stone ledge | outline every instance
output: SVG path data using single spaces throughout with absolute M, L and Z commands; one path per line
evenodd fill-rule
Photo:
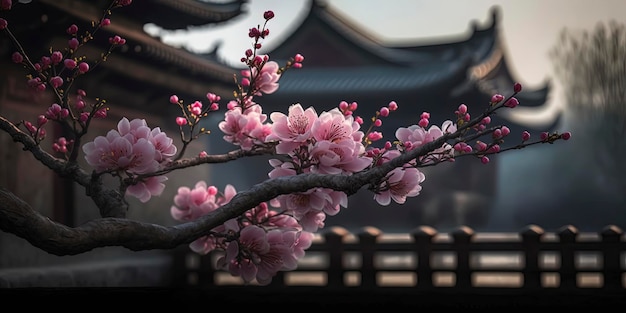
M 120 258 L 109 261 L 92 261 L 58 266 L 0 269 L 0 288 L 20 288 L 43 287 L 49 288 L 60 287 L 141 287 L 168 286 L 170 282 L 172 261 L 171 257 L 161 256 L 146 258 Z

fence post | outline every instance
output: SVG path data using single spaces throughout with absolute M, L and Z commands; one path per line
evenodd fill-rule
M 416 270 L 417 276 L 417 287 L 424 289 L 430 289 L 434 287 L 433 278 L 433 270 L 431 265 L 432 243 L 434 236 L 436 236 L 437 232 L 434 228 L 427 226 L 421 226 L 412 232 L 411 234 L 414 240 L 415 247 L 414 249 L 417 253 L 417 266 Z
M 523 270 L 524 278 L 524 287 L 530 289 L 537 289 L 541 287 L 541 271 L 539 267 L 539 254 L 540 250 L 539 248 L 544 231 L 542 228 L 536 225 L 528 225 L 521 233 L 523 247 L 525 256 L 524 271 Z
M 461 226 L 451 234 L 453 236 L 457 260 L 456 275 L 456 286 L 461 289 L 472 287 L 472 273 L 470 267 L 470 242 L 475 232 L 469 227 L 465 226 Z
M 375 287 L 377 284 L 376 279 L 377 271 L 374 265 L 374 257 L 376 250 L 376 245 L 377 237 L 381 235 L 382 232 L 378 229 L 374 227 L 365 227 L 362 232 L 358 234 L 359 240 L 359 248 L 361 252 L 361 287 Z
M 329 261 L 327 272 L 327 287 L 344 287 L 344 276 L 343 256 L 344 252 L 343 241 L 345 236 L 350 233 L 344 228 L 336 226 L 329 229 L 329 231 L 324 234 L 325 243 L 327 250 Z
M 571 225 L 560 227 L 558 234 L 560 251 L 560 287 L 562 289 L 573 289 L 577 287 L 577 270 L 575 264 L 575 256 L 574 245 L 577 239 L 578 233 L 577 228 Z
M 614 225 L 609 225 L 602 230 L 601 234 L 603 245 L 603 288 L 615 290 L 622 288 L 622 276 L 620 260 L 622 251 L 619 248 L 619 243 L 624 232 L 618 227 Z
M 171 285 L 174 287 L 187 287 L 189 284 L 188 279 L 189 271 L 187 267 L 186 261 L 186 257 L 190 250 L 187 246 L 173 248 L 172 255 L 172 265 L 171 274 L 172 272 Z
M 213 287 L 215 284 L 215 273 L 218 271 L 213 261 L 215 251 L 212 251 L 205 255 L 199 255 L 199 262 L 197 272 L 198 285 L 202 287 Z

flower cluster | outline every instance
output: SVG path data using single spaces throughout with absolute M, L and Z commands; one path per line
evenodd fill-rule
M 304 256 L 306 250 L 312 243 L 313 233 L 304 231 L 295 218 L 269 209 L 267 203 L 261 203 L 241 216 L 230 220 L 223 224 L 211 230 L 209 235 L 198 238 L 189 245 L 192 250 L 200 254 L 205 254 L 216 250 L 225 252 L 218 260 L 218 266 L 225 268 L 232 274 L 240 277 L 247 283 L 254 281 L 262 285 L 269 284 L 278 271 L 292 270 L 296 268 L 298 259 Z M 180 187 L 174 199 L 174 204 L 171 208 L 171 214 L 176 220 L 185 221 L 194 220 L 208 213 L 229 202 L 236 193 L 235 188 L 231 185 L 227 185 L 222 195 L 215 186 L 207 186 L 206 181 L 199 181 L 192 189 L 185 187 Z
M 155 172 L 172 157 L 176 154 L 177 149 L 172 140 L 158 127 L 151 129 L 143 119 L 135 119 L 131 121 L 123 117 L 118 123 L 117 130 L 110 130 L 106 136 L 100 136 L 82 146 L 86 161 L 99 173 L 106 172 L 131 176 L 142 174 L 149 174 Z M 160 195 L 165 187 L 163 183 L 168 178 L 162 175 L 143 178 L 137 183 L 127 187 L 126 194 L 138 198 L 141 202 L 146 202 L 154 195 Z

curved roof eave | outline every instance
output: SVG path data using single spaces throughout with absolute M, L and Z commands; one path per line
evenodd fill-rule
M 419 68 L 413 67 L 397 67 L 369 66 L 344 69 L 310 69 L 293 71 L 287 74 L 288 78 L 280 81 L 280 93 L 286 93 L 303 94 L 359 92 L 387 92 L 411 90 L 415 92 L 429 91 L 434 87 L 446 85 L 466 75 L 470 62 L 462 59 L 455 62 L 422 64 Z

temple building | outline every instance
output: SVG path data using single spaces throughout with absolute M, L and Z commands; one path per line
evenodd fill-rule
M 499 31 L 500 13 L 494 6 L 486 26 L 471 21 L 469 35 L 459 35 L 447 42 L 434 44 L 418 42 L 397 46 L 385 45 L 323 1 L 312 0 L 307 14 L 285 39 L 270 50 L 260 50 L 282 65 L 297 53 L 304 55 L 305 60 L 301 69 L 288 70 L 280 80 L 280 87 L 277 92 L 257 98 L 266 113 L 277 111 L 285 112 L 290 105 L 298 101 L 303 107 L 314 106 L 319 113 L 337 106 L 341 101 L 358 102 L 358 113 L 366 122 L 362 128 L 369 128 L 368 120 L 376 111 L 394 100 L 400 108 L 384 120 L 380 129 L 387 140 L 394 140 L 395 128 L 417 124 L 420 114 L 425 111 L 431 113 L 431 124 L 440 125 L 445 119 L 455 119 L 454 112 L 461 103 L 467 104 L 474 116 L 482 113 L 494 93 L 511 95 L 515 81 L 506 58 L 506 50 Z M 365 190 L 350 198 L 349 208 L 326 220 L 328 225 L 339 225 L 353 229 L 372 224 L 386 231 L 407 231 L 418 225 L 426 224 L 438 227 L 468 225 L 479 229 L 485 222 L 490 212 L 490 205 L 497 188 L 497 156 L 492 156 L 490 164 L 484 165 L 476 158 L 460 158 L 453 164 L 444 164 L 431 168 L 424 168 L 426 179 L 420 196 L 408 200 L 405 204 L 382 207 L 373 201 L 373 194 Z M 546 104 L 551 87 L 547 84 L 533 90 L 526 88 L 517 96 L 521 106 L 539 108 Z M 266 178 L 270 168 L 265 159 L 259 158 L 258 164 L 250 166 L 260 170 L 242 172 L 233 179 L 236 185 L 245 188 Z M 511 130 L 511 136 L 518 136 L 523 130 L 544 131 L 557 124 L 557 120 L 548 128 L 535 129 L 529 125 L 522 125 L 495 114 L 490 125 L 507 125 Z M 238 165 L 221 165 L 210 171 L 215 180 L 233 171 Z M 226 149 L 220 138 L 214 137 L 211 145 L 218 151 Z

